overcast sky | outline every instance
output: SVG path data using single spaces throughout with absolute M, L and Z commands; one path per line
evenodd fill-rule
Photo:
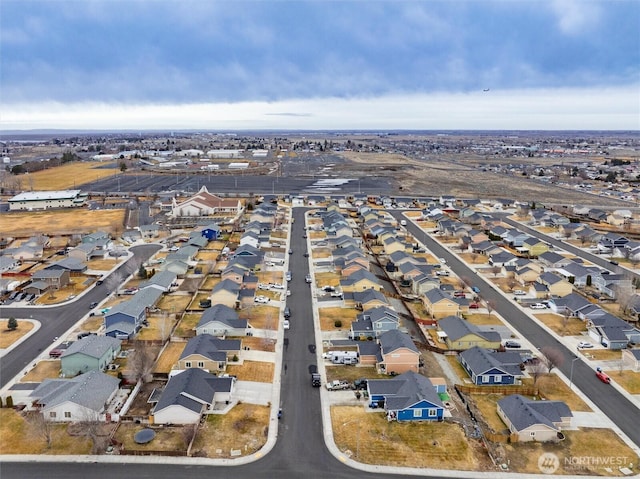
M 359 129 L 640 129 L 640 0 L 495 0 L 265 1 L 63 0 L 1 0 L 0 7 L 0 126 L 5 129 L 64 128 Z

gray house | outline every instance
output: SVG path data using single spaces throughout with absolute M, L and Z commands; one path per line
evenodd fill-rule
M 568 406 L 563 401 L 537 401 L 528 399 L 520 395 L 511 395 L 497 401 L 497 412 L 512 434 L 516 434 L 520 442 L 536 441 L 538 442 L 559 441 L 561 437 L 558 433 L 564 428 L 570 427 L 572 414 Z
M 105 335 L 123 339 L 129 339 L 134 336 L 141 327 L 142 323 L 146 318 L 147 308 L 154 306 L 157 301 L 163 293 L 159 290 L 155 288 L 144 288 L 136 293 L 130 300 L 117 304 L 105 314 L 104 321 L 106 331 Z
M 250 326 L 247 320 L 239 319 L 236 310 L 223 304 L 216 304 L 203 312 L 200 320 L 195 328 L 197 335 L 208 334 L 215 336 L 245 336 Z
M 115 338 L 106 336 L 89 335 L 71 344 L 60 357 L 62 375 L 68 377 L 94 370 L 103 371 L 106 367 L 117 355 L 120 351 L 121 347 L 121 341 Z
M 353 338 L 366 339 L 378 337 L 385 332 L 393 329 L 397 329 L 399 324 L 399 317 L 397 312 L 390 308 L 385 306 L 379 306 L 370 309 L 363 313 L 358 315 L 357 321 L 352 322 L 350 336 Z

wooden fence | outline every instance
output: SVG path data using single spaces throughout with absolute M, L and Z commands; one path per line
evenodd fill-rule
M 467 384 L 458 384 L 454 386 L 460 393 L 467 394 L 499 394 L 503 395 L 516 394 L 520 394 L 526 396 L 541 396 L 538 389 L 536 387 L 524 385 L 516 385 L 508 386 L 492 385 L 482 386 Z

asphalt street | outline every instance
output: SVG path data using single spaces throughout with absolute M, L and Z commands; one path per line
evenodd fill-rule
M 556 349 L 563 354 L 563 363 L 558 368 L 566 377 L 570 377 L 572 360 L 576 355 L 529 317 L 521 308 L 495 289 L 491 283 L 486 281 L 448 250 L 411 222 L 408 222 L 407 229 L 438 257 L 444 258 L 452 270 L 460 277 L 470 278 L 473 285 L 479 287 L 482 300 L 493 302 L 495 310 L 521 335 L 525 337 L 538 349 L 549 347 Z M 628 399 L 614 388 L 597 379 L 593 370 L 582 361 L 574 361 L 572 378 L 574 387 L 578 388 L 598 406 L 636 445 L 640 445 L 640 428 L 629 418 L 637 418 L 639 413 L 637 407 Z M 394 216 L 398 219 L 402 218 L 402 212 L 393 212 Z

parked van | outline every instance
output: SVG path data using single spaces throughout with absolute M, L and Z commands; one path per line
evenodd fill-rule
M 291 316 L 291 312 L 289 307 L 287 305 L 284 310 L 284 318 L 289 319 Z

